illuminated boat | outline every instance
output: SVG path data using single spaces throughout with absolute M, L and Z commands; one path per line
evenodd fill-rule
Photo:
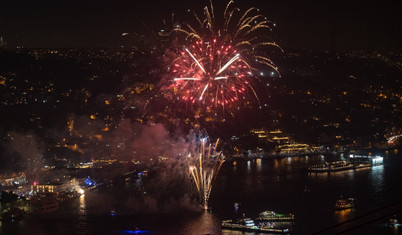
M 237 212 L 239 208 L 239 207 L 241 204 L 242 203 L 235 202 L 234 205 L 234 210 Z
M 114 216 L 118 215 L 116 209 L 114 208 L 110 210 L 110 216 Z
M 264 211 L 259 214 L 259 217 L 256 218 L 256 220 L 261 221 L 293 221 L 294 219 L 294 215 L 290 213 L 291 214 L 285 214 L 275 213 L 277 212 L 266 210 L 268 211 Z
M 267 233 L 274 233 L 287 234 L 290 232 L 288 228 L 274 228 L 273 226 L 255 225 L 254 221 L 252 219 L 248 218 L 243 218 L 245 219 L 233 220 L 223 220 L 222 223 L 222 228 L 225 229 L 240 231 L 250 232 Z
M 335 209 L 338 210 L 348 209 L 353 207 L 355 206 L 354 199 L 355 198 L 346 198 L 348 199 L 340 198 L 342 199 L 338 199 L 335 204 Z
M 333 172 L 347 170 L 354 169 L 354 165 L 350 162 L 346 161 L 337 161 L 333 162 L 326 162 L 326 163 L 322 165 L 318 165 L 310 167 L 308 169 L 309 172 Z
M 397 226 L 398 225 L 398 221 L 396 217 L 396 214 L 395 216 L 389 219 L 387 223 L 388 226 L 390 227 Z

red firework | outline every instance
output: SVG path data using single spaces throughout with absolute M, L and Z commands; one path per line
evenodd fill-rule
M 250 83 L 246 80 L 252 77 L 252 70 L 246 61 L 242 58 L 241 54 L 230 45 L 220 44 L 216 39 L 209 41 L 197 41 L 187 49 L 186 47 L 174 61 L 171 69 L 174 77 L 175 89 L 179 95 L 179 99 L 187 102 L 203 104 L 210 108 L 220 106 L 232 106 L 241 99 L 245 99 L 245 93 Z

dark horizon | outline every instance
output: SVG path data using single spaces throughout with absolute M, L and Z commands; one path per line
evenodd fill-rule
M 95 1 L 88 1 L 81 3 L 74 1 L 59 3 L 47 1 L 41 2 L 15 1 L 2 3 L 0 9 L 0 35 L 7 43 L 7 48 L 23 47 L 28 48 L 65 48 L 88 47 L 119 47 L 122 42 L 122 33 L 152 33 L 162 29 L 163 18 L 168 18 L 173 11 L 177 15 L 176 19 L 180 21 L 186 21 L 186 10 L 191 9 L 201 13 L 204 6 L 210 3 L 206 1 L 192 3 L 181 1 L 168 2 L 151 0 L 152 4 L 142 1 Z M 234 3 L 243 12 L 250 7 L 258 7 L 262 14 L 277 25 L 273 32 L 276 42 L 285 48 L 324 50 L 366 49 L 377 50 L 399 50 L 402 39 L 402 33 L 398 28 L 402 17 L 398 12 L 396 3 L 369 2 L 363 5 L 346 1 L 328 2 L 322 2 L 306 1 L 293 3 L 274 1 L 262 1 L 258 0 L 248 1 L 241 0 Z M 227 2 L 219 3 L 215 1 L 215 10 L 217 17 Z

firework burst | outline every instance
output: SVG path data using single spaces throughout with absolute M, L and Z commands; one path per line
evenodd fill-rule
M 219 140 L 219 138 L 216 142 L 214 147 L 210 144 L 208 144 L 207 138 L 201 138 L 187 155 L 190 161 L 189 166 L 189 172 L 192 179 L 197 189 L 202 206 L 206 209 L 208 208 L 208 204 L 209 198 L 211 192 L 213 180 L 218 173 L 224 161 L 224 157 L 221 152 L 216 152 L 217 147 Z
M 244 102 L 248 102 L 250 94 L 259 102 L 259 97 L 254 87 L 260 82 L 265 85 L 259 76 L 258 70 L 267 66 L 278 75 L 278 70 L 271 59 L 265 55 L 267 45 L 281 49 L 276 43 L 270 41 L 268 36 L 274 25 L 254 7 L 248 9 L 242 15 L 240 9 L 234 7 L 234 2 L 230 1 L 226 6 L 221 21 L 216 20 L 212 0 L 210 6 L 206 6 L 201 18 L 196 12 L 188 11 L 194 15 L 193 23 L 176 24 L 174 28 L 167 33 L 167 37 L 174 35 L 178 37 L 183 36 L 175 49 L 177 55 L 169 67 L 169 71 L 172 76 L 172 87 L 177 99 L 192 104 L 199 104 L 208 109 L 213 109 L 218 107 L 229 108 L 240 107 Z

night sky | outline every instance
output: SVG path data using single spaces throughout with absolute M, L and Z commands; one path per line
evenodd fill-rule
M 177 12 L 179 19 L 186 20 L 185 11 L 190 8 L 200 12 L 209 1 L 176 1 L 134 0 L 96 1 L 92 0 L 78 1 L 33 1 L 9 0 L 0 2 L 0 35 L 7 41 L 9 49 L 18 46 L 41 48 L 62 47 L 96 47 L 100 46 L 113 47 L 119 46 L 122 39 L 120 35 L 124 32 L 136 32 L 142 30 L 156 31 L 162 28 L 162 18 L 168 18 L 171 12 Z M 402 32 L 400 25 L 402 21 L 402 15 L 396 2 L 376 1 L 367 1 L 363 4 L 359 1 L 349 1 L 345 0 L 329 1 L 240 0 L 235 1 L 235 5 L 240 7 L 242 11 L 249 7 L 254 6 L 260 8 L 261 13 L 278 25 L 274 32 L 279 44 L 285 48 L 310 49 L 372 49 L 401 50 Z M 222 9 L 228 1 L 215 1 L 216 13 L 222 13 Z

